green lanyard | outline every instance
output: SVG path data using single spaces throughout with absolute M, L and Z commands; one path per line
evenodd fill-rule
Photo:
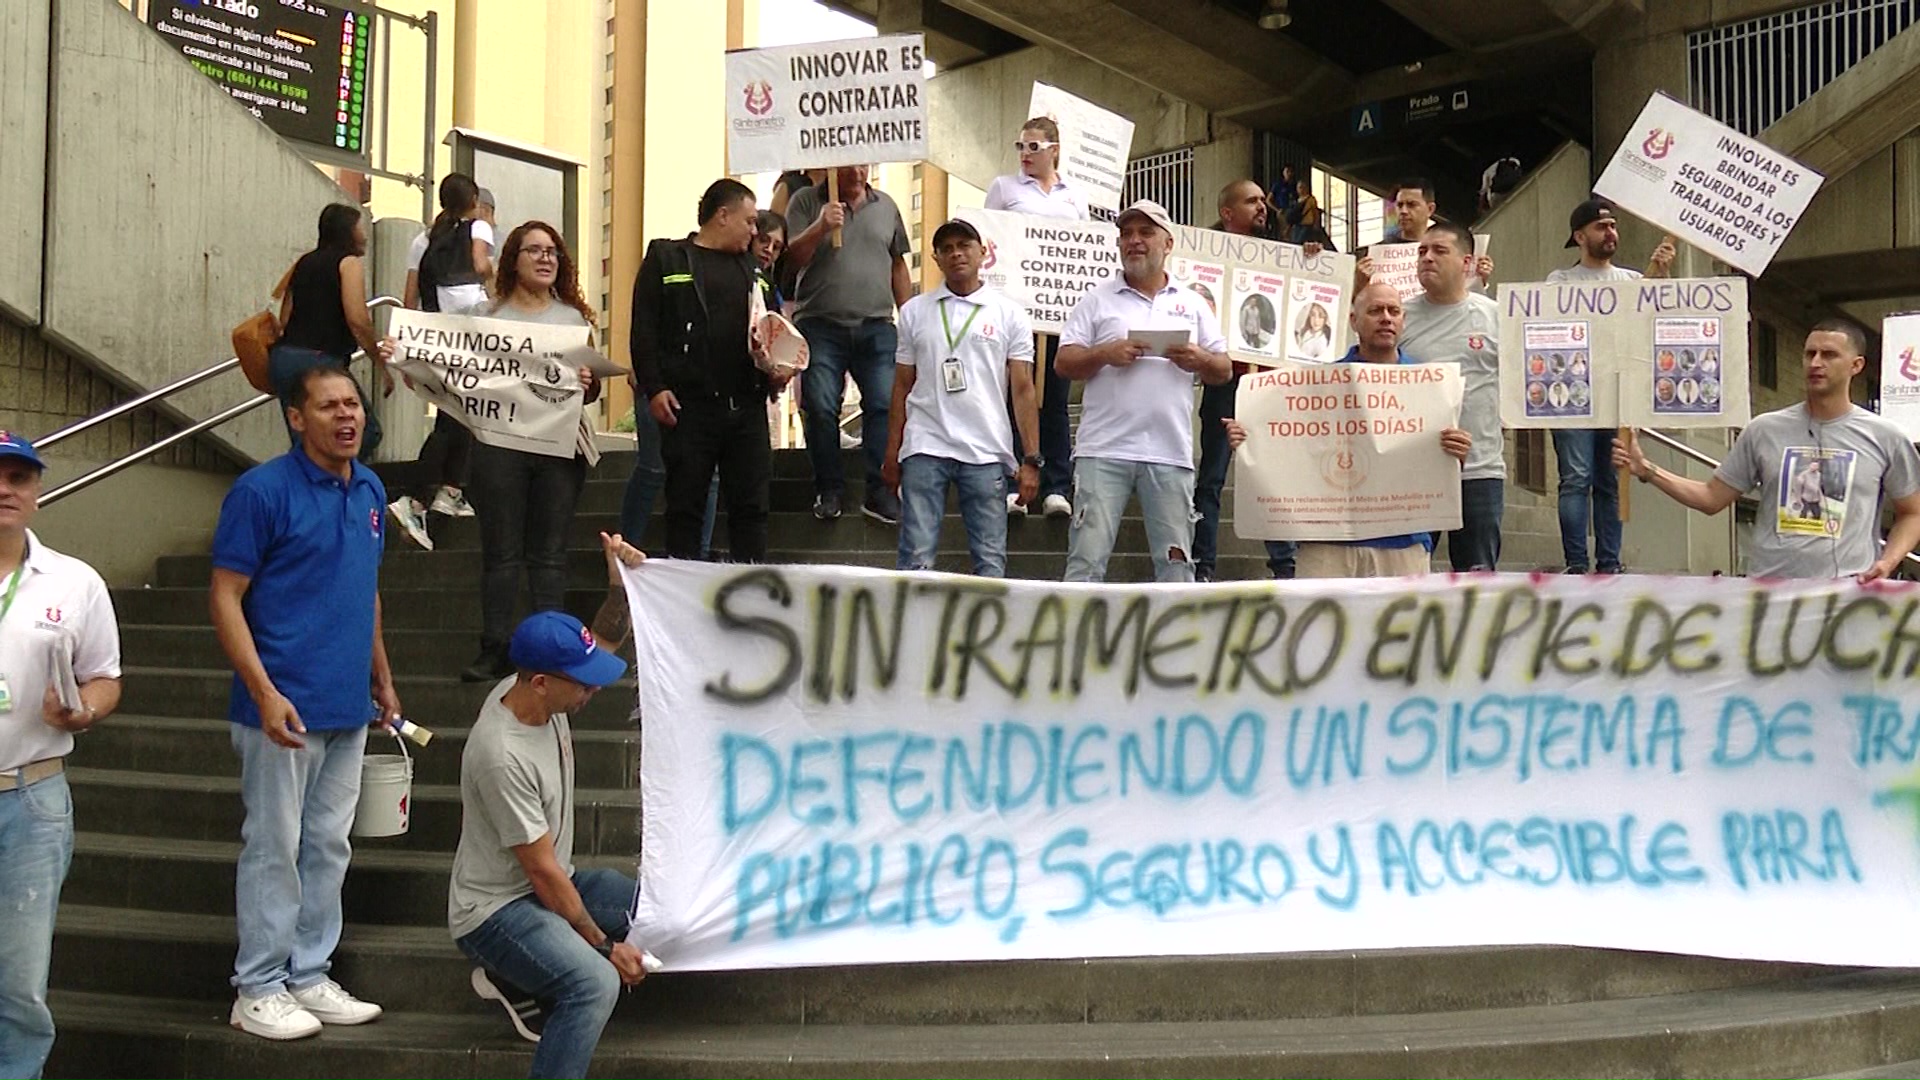
M 965 339 L 967 333 L 981 309 L 981 305 L 970 305 L 971 311 L 956 336 L 952 330 L 948 318 L 946 303 L 950 297 L 941 299 L 940 308 L 943 330 L 945 334 L 950 354 L 956 350 L 959 342 Z
M 21 562 L 11 577 L 3 602 L 0 602 L 0 622 L 4 622 L 6 616 L 14 602 L 19 582 L 24 573 L 26 553 L 23 549 Z

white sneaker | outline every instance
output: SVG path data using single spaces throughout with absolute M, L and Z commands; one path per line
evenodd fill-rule
M 330 979 L 311 986 L 290 991 L 293 1000 L 320 1023 L 347 1026 L 365 1023 L 378 1018 L 384 1013 L 381 1006 L 355 998 L 337 983 Z
M 473 517 L 476 513 L 461 490 L 442 485 L 437 491 L 431 507 L 432 512 L 451 517 Z
M 252 1035 L 276 1041 L 287 1041 L 311 1036 L 321 1031 L 322 1023 L 298 1002 L 291 993 L 284 991 L 252 999 L 243 995 L 237 998 L 230 1013 L 230 1025 Z
M 1064 496 L 1056 493 L 1047 495 L 1042 502 L 1042 511 L 1048 517 L 1070 517 L 1073 512 L 1072 503 Z
M 428 551 L 434 550 L 434 545 L 428 530 L 424 515 L 419 503 L 411 497 L 403 497 L 389 504 L 390 518 L 401 526 L 404 532 L 421 547 Z
M 1019 502 L 1018 492 L 1009 492 L 1007 496 L 1007 512 L 1009 516 L 1025 516 L 1028 512 L 1028 508 Z

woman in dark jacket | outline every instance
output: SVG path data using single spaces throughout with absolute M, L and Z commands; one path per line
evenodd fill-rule
M 358 207 L 333 203 L 320 211 L 316 248 L 300 257 L 290 270 L 279 313 L 284 333 L 269 354 L 268 380 L 284 407 L 302 371 L 323 364 L 347 370 L 357 348 L 374 358 L 386 395 L 393 391 L 392 377 L 379 362 L 379 342 L 367 304 L 365 254 L 368 242 L 363 214 Z M 360 455 L 369 458 L 382 439 L 374 405 L 361 390 L 367 420 Z

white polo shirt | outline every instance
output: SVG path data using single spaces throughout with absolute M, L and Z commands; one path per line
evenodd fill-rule
M 1163 357 L 1146 355 L 1127 368 L 1102 367 L 1087 380 L 1075 456 L 1172 465 L 1192 470 L 1193 376 Z M 1217 354 L 1227 348 L 1215 314 L 1197 294 L 1169 283 L 1151 298 L 1129 286 L 1118 273 L 1082 297 L 1070 314 L 1061 335 L 1062 346 L 1094 347 L 1126 337 L 1131 330 L 1188 329 L 1190 343 Z
M 1004 210 L 1051 218 L 1084 221 L 1089 219 L 1088 209 L 1080 193 L 1057 178 L 1051 190 L 1043 188 L 1038 180 L 1023 173 L 995 177 L 986 193 L 984 208 L 991 210 Z
M 944 283 L 933 291 L 910 299 L 899 313 L 896 365 L 916 368 L 915 382 L 908 396 L 901 459 L 924 454 L 976 465 L 999 464 L 1011 472 L 1020 462 L 1007 409 L 1009 360 L 1032 362 L 1034 357 L 1032 325 L 1024 309 L 984 283 L 966 297 L 955 295 Z M 960 391 L 947 390 L 943 363 L 949 356 L 960 360 L 966 388 Z
M 50 679 L 54 649 L 68 652 L 77 682 L 121 676 L 117 622 L 104 581 L 89 564 L 49 549 L 29 530 L 26 560 L 13 603 L 0 620 L 0 674 L 5 674 L 13 707 L 0 715 L 0 772 L 9 772 L 42 759 L 67 756 L 73 749 L 73 736 L 50 726 L 43 720 L 43 698 Z M 0 575 L 0 604 L 12 574 Z

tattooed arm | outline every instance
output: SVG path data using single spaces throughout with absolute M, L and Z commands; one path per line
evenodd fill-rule
M 602 532 L 600 536 L 608 568 L 609 592 L 592 621 L 590 628 L 600 645 L 611 651 L 618 651 L 632 634 L 632 620 L 628 598 L 621 572 L 622 565 L 637 566 L 645 561 L 645 555 L 624 540 L 621 535 Z

